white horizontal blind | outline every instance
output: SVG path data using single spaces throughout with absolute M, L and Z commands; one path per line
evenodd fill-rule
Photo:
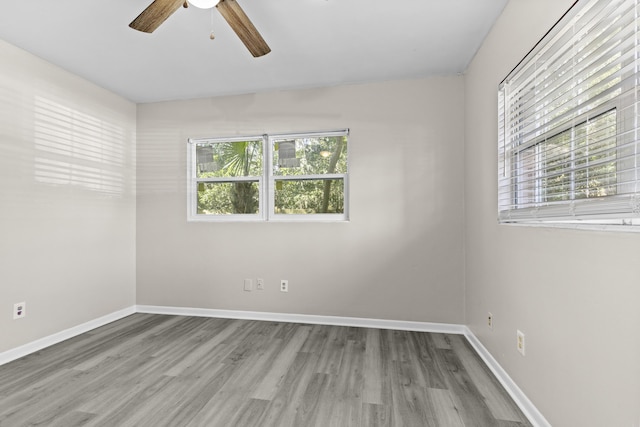
M 640 147 L 638 139 L 639 89 L 639 0 L 616 0 L 610 1 L 580 0 L 505 79 L 499 88 L 498 159 L 498 200 L 500 222 L 620 220 L 640 219 Z

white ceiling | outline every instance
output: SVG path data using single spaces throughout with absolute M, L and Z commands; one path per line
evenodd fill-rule
M 506 4 L 508 0 L 237 0 L 273 51 L 264 57 L 253 58 L 216 9 L 181 8 L 151 35 L 130 29 L 128 25 L 152 0 L 16 0 L 3 2 L 0 18 L 0 38 L 135 102 L 149 102 L 306 87 L 313 87 L 464 72 L 487 33 Z M 212 28 L 217 37 L 212 41 L 209 37 Z

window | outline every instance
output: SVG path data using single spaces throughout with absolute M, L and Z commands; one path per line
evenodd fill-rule
M 498 206 L 500 223 L 530 222 L 640 224 L 640 142 L 638 138 L 640 45 L 636 17 L 640 10 L 635 1 L 613 1 L 581 0 L 571 9 L 504 80 L 499 87 Z
M 271 184 L 271 200 L 273 200 L 273 210 L 276 215 L 334 215 L 342 218 L 345 213 L 345 196 L 347 172 L 346 135 L 335 135 L 309 136 L 301 135 L 294 137 L 278 137 L 269 139 L 273 154 Z
M 193 186 L 193 211 L 196 216 L 210 216 L 233 215 L 243 216 L 247 219 L 260 219 L 264 210 L 261 195 L 261 189 L 263 182 L 263 138 L 255 139 L 248 138 L 240 140 L 207 140 L 193 144 L 192 151 L 195 151 L 195 163 L 192 174 Z
M 348 220 L 348 169 L 347 142 L 348 130 L 335 132 L 276 135 L 265 135 L 261 137 L 193 139 L 189 141 L 189 156 L 188 219 L 205 221 L 234 220 L 321 220 Z

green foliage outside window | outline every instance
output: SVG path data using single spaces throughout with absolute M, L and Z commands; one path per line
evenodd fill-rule
M 198 183 L 198 214 L 253 214 L 258 213 L 259 203 L 259 188 L 257 179 L 262 173 L 262 141 L 240 141 L 213 143 L 196 146 L 197 168 L 197 178 L 228 178 L 255 176 L 256 181 L 202 182 Z
M 344 213 L 344 179 L 302 179 L 303 176 L 312 176 L 341 173 L 347 173 L 347 140 L 346 136 L 333 137 L 307 138 L 293 140 L 295 147 L 295 156 L 299 161 L 299 166 L 288 167 L 286 161 L 280 157 L 282 143 L 291 141 L 275 141 L 273 159 L 275 182 L 275 213 L 280 214 Z M 278 180 L 279 176 L 286 177 L 301 176 L 301 180 Z
M 344 213 L 345 184 L 343 178 L 334 176 L 322 177 L 324 175 L 347 173 L 347 136 L 332 136 L 274 140 L 272 151 L 272 159 L 275 213 L 286 214 Z M 259 213 L 260 184 L 259 179 L 263 177 L 263 145 L 262 140 L 215 142 L 196 145 L 196 177 L 199 181 L 197 191 L 197 213 L 206 215 L 251 214 Z M 218 178 L 214 181 L 205 181 L 210 178 Z

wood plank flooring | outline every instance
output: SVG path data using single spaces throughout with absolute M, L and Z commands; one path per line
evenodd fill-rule
M 135 314 L 0 367 L 0 426 L 154 426 L 224 427 L 233 426 L 321 427 L 434 426 L 501 427 L 530 426 L 526 419 L 462 336 L 347 327 L 141 314 Z

